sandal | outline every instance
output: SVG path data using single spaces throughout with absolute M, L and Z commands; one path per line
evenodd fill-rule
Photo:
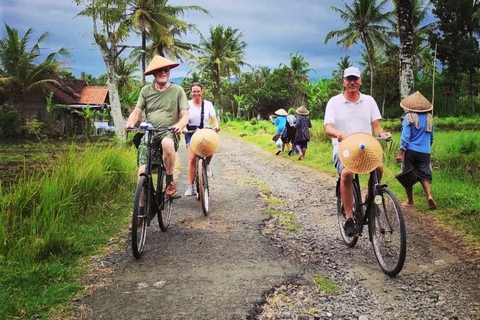
M 430 198 L 427 200 L 429 209 L 432 210 L 436 209 L 437 206 L 436 203 L 433 198 Z
M 280 150 L 276 152 L 277 157 L 281 152 Z
M 289 156 L 291 156 L 293 154 L 293 150 L 289 150 L 288 155 Z

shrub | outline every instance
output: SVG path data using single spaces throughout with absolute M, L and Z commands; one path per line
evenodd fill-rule
M 20 116 L 18 112 L 14 111 L 10 111 L 5 113 L 0 110 L 0 137 L 11 138 L 15 138 L 21 136 L 21 127 Z

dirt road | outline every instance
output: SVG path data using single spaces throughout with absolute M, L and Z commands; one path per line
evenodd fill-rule
M 118 249 L 93 261 L 91 274 L 85 278 L 85 285 L 90 294 L 76 301 L 78 318 L 89 319 L 371 319 L 480 319 L 480 269 L 478 255 L 466 254 L 459 240 L 440 229 L 423 213 L 406 212 L 408 239 L 407 260 L 404 269 L 397 278 L 391 279 L 384 275 L 378 266 L 367 238 L 361 238 L 357 247 L 350 249 L 344 246 L 339 238 L 336 219 L 334 191 L 335 177 L 323 174 L 286 159 L 262 150 L 255 146 L 245 144 L 238 139 L 222 134 L 220 151 L 214 156 L 211 196 L 211 215 L 203 217 L 199 202 L 193 197 L 183 197 L 177 201 L 171 227 L 166 234 L 157 229 L 149 234 L 146 251 L 141 260 L 135 260 L 131 254 L 127 230 L 119 236 Z M 298 232 L 287 231 L 278 219 L 266 214 L 267 209 L 294 214 Z M 182 196 L 186 186 L 186 153 L 182 145 L 179 154 L 181 166 L 177 182 Z M 329 294 L 316 288 L 314 277 L 331 280 L 340 290 Z

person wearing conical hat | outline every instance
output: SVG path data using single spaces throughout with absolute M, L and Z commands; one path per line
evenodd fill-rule
M 125 131 L 138 125 L 144 112 L 145 117 L 144 121 L 151 121 L 153 127 L 158 128 L 170 127 L 173 130 L 157 135 L 154 139 L 155 149 L 154 147 L 153 164 L 159 164 L 160 148 L 163 152 L 163 159 L 166 170 L 166 194 L 169 196 L 175 195 L 177 190 L 173 177 L 173 173 L 176 154 L 179 144 L 179 137 L 178 135 L 187 124 L 189 119 L 188 112 L 189 105 L 187 97 L 182 87 L 169 82 L 170 70 L 178 66 L 179 64 L 163 57 L 157 55 L 152 60 L 145 71 L 144 75 L 153 75 L 154 79 L 153 83 L 145 85 L 140 91 L 136 106 L 128 118 L 125 125 Z M 145 172 L 145 165 L 147 156 L 146 152 L 147 148 L 145 139 L 142 140 L 138 148 L 138 173 L 139 175 Z
M 418 91 L 401 101 L 400 105 L 406 112 L 402 121 L 402 126 L 401 145 L 396 158 L 397 163 L 402 163 L 402 172 L 406 172 L 412 168 L 415 172 L 418 180 L 421 184 L 425 193 L 429 209 L 436 209 L 436 203 L 431 193 L 432 173 L 430 164 L 431 160 L 431 145 L 433 144 L 434 136 L 433 117 L 432 113 L 433 105 Z M 406 206 L 414 206 L 413 191 L 413 186 L 405 186 L 408 201 L 402 205 Z
M 285 143 L 287 138 L 286 126 L 287 118 L 286 118 L 288 114 L 283 108 L 280 108 L 273 113 L 277 116 L 275 118 L 272 116 L 269 117 L 270 121 L 276 126 L 276 134 L 280 134 L 281 135 L 281 139 L 276 143 L 277 147 L 277 150 L 276 155 L 278 155 L 283 152 L 285 147 Z
M 302 160 L 305 158 L 305 154 L 308 146 L 308 142 L 310 141 L 310 129 L 312 126 L 309 116 L 308 117 L 309 112 L 306 107 L 303 105 L 296 109 L 296 113 L 298 114 L 296 121 L 296 132 L 294 142 L 294 144 L 299 154 L 300 154 L 298 160 Z
M 331 98 L 327 103 L 324 120 L 324 129 L 326 134 L 332 138 L 333 152 L 333 160 L 338 173 L 340 177 L 340 195 L 343 202 L 347 220 L 344 226 L 345 232 L 348 236 L 358 236 L 358 228 L 353 219 L 353 195 L 352 182 L 354 174 L 345 168 L 341 162 L 338 153 L 339 144 L 344 138 L 353 133 L 362 132 L 372 135 L 372 128 L 375 135 L 386 138 L 392 135 L 388 132 L 384 132 L 380 123 L 381 115 L 377 104 L 372 96 L 361 93 L 360 88 L 362 84 L 362 80 L 360 70 L 356 67 L 349 67 L 344 70 L 342 83 L 344 88 L 343 92 Z M 381 174 L 383 166 L 379 166 Z

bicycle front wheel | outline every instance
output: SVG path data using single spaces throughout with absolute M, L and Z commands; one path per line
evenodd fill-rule
M 208 215 L 209 211 L 209 193 L 208 180 L 207 173 L 205 169 L 206 167 L 205 160 L 203 159 L 199 159 L 198 162 L 198 168 L 197 166 L 198 174 L 198 185 L 199 189 L 198 192 L 200 196 L 200 200 L 202 208 L 202 210 L 205 216 Z
M 404 219 L 397 199 L 390 189 L 384 187 L 377 192 L 381 200 L 372 205 L 372 211 L 370 214 L 370 227 L 372 243 L 377 260 L 384 273 L 392 277 L 394 277 L 402 270 L 406 256 L 406 229 Z
M 348 247 L 354 247 L 358 240 L 358 236 L 352 237 L 347 236 L 345 232 L 344 227 L 346 220 L 346 216 L 343 203 L 341 199 L 340 192 L 338 192 L 337 197 L 337 214 L 339 230 L 342 238 L 345 243 Z M 353 180 L 353 199 L 354 219 L 358 227 L 361 228 L 361 216 L 362 218 L 361 209 L 360 196 L 357 190 L 359 190 L 356 182 Z
M 158 203 L 159 201 L 158 216 L 157 214 L 160 229 L 165 232 L 167 231 L 170 224 L 171 216 L 171 211 L 168 207 L 167 202 L 168 198 L 164 195 L 166 187 L 164 181 L 166 172 L 162 169 L 163 170 L 159 170 L 158 177 L 157 185 Z
M 139 259 L 143 253 L 146 240 L 148 220 L 149 196 L 149 187 L 148 180 L 145 176 L 141 176 L 138 182 L 134 200 L 134 204 L 132 216 L 132 227 L 131 234 L 132 248 L 132 252 L 135 258 Z

